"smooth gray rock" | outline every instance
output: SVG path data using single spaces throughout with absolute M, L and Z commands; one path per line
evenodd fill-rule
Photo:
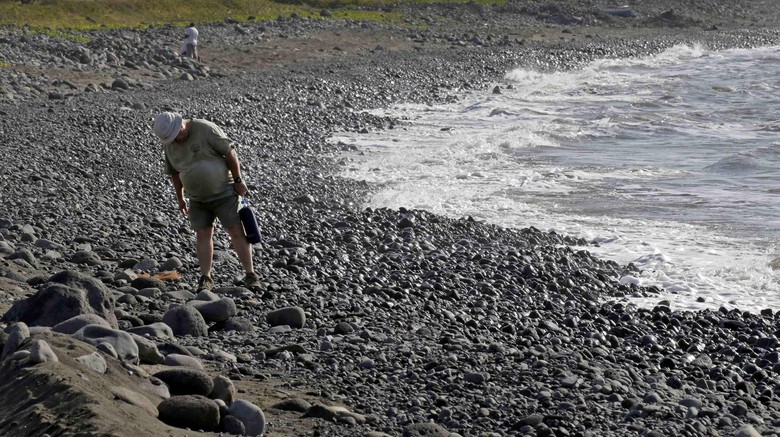
M 162 295 L 162 291 L 158 288 L 154 287 L 149 287 L 147 288 L 141 289 L 137 291 L 137 296 L 141 296 L 146 297 L 152 299 L 157 299 Z
M 30 350 L 18 350 L 11 354 L 3 361 L 3 365 L 9 362 L 25 362 L 29 360 L 30 356 Z
M 119 356 L 113 345 L 107 342 L 100 342 L 96 347 L 98 350 L 115 359 L 119 359 Z
M 160 364 L 164 362 L 165 358 L 159 351 L 155 342 L 147 338 L 131 332 L 129 333 L 135 342 L 139 350 L 139 360 L 141 364 Z
M 194 298 L 194 300 L 201 301 L 209 302 L 214 301 L 218 301 L 221 297 L 214 292 L 203 289 L 205 290 L 200 290 Z
M 139 383 L 138 388 L 143 391 L 149 393 L 156 395 L 164 399 L 171 397 L 168 387 L 164 382 L 153 376 L 149 376 L 148 379 L 142 379 Z M 135 371 L 133 372 L 142 376 L 144 372 Z
M 37 247 L 49 250 L 63 251 L 66 248 L 62 245 L 43 238 L 40 238 L 35 241 L 34 245 Z
M 167 342 L 165 343 L 158 344 L 158 349 L 163 355 L 176 354 L 180 354 L 184 355 L 195 356 L 190 349 L 186 347 L 176 343 Z
M 232 298 L 223 298 L 213 301 L 200 301 L 194 300 L 187 303 L 198 310 L 207 322 L 222 322 L 227 320 L 237 314 L 237 308 Z
M 81 314 L 59 323 L 52 327 L 52 331 L 67 334 L 73 334 L 85 326 L 93 324 L 103 326 L 107 328 L 111 328 L 111 325 L 104 319 L 96 314 Z
M 214 292 L 219 295 L 226 295 L 233 298 L 239 298 L 248 299 L 253 297 L 254 293 L 250 290 L 244 287 L 234 286 L 228 287 L 219 287 L 214 289 Z
M 187 367 L 202 370 L 204 369 L 202 362 L 198 359 L 192 356 L 180 354 L 170 354 L 164 357 L 164 364 L 168 366 Z
M 171 309 L 163 316 L 163 322 L 171 328 L 173 333 L 177 336 L 184 336 L 188 335 L 196 337 L 208 335 L 208 326 L 205 320 L 199 311 L 190 305 L 182 305 Z
M 176 270 L 184 266 L 182 262 L 178 257 L 172 257 L 163 262 L 159 267 L 159 271 L 167 271 Z
M 175 338 L 172 328 L 165 323 L 161 322 L 158 322 L 147 325 L 139 326 L 127 329 L 128 332 L 144 337 L 148 337 L 160 340 L 167 340 Z
M 343 407 L 337 406 L 327 406 L 319 404 L 311 406 L 302 417 L 312 417 L 321 418 L 333 422 L 356 423 L 366 423 L 367 419 L 366 416 L 353 412 Z
M 138 362 L 139 350 L 137 345 L 129 333 L 123 331 L 107 328 L 101 325 L 87 325 L 72 335 L 73 337 L 90 344 L 97 346 L 102 343 L 106 343 L 112 346 L 120 360 L 129 362 L 135 364 Z
M 293 399 L 289 399 L 276 403 L 271 407 L 273 408 L 286 411 L 294 411 L 304 413 L 311 408 L 312 404 L 304 399 L 298 398 Z
M 230 319 L 226 320 L 222 326 L 222 331 L 251 332 L 255 330 L 255 327 L 251 321 L 243 317 L 231 317 Z
M 259 436 L 263 434 L 266 426 L 266 420 L 263 411 L 257 406 L 248 401 L 242 399 L 238 399 L 231 403 L 228 414 L 240 420 L 245 426 L 247 436 Z
M 232 381 L 225 376 L 221 375 L 218 375 L 213 378 L 213 388 L 211 392 L 208 396 L 209 398 L 222 400 L 229 407 L 235 400 L 237 393 L 236 389 Z
M 101 264 L 101 260 L 99 255 L 94 252 L 90 251 L 82 250 L 74 253 L 69 257 L 69 261 L 75 264 L 85 264 L 91 266 L 95 266 Z
M 184 300 L 188 300 L 192 299 L 196 297 L 193 293 L 187 290 L 172 290 L 174 291 L 165 292 L 163 295 L 170 299 Z
M 21 248 L 7 257 L 8 260 L 22 260 L 34 268 L 39 268 L 38 261 L 33 252 L 26 248 Z
M 153 272 L 157 270 L 159 264 L 156 260 L 150 259 L 143 259 L 133 266 L 133 270 L 148 272 Z
M 146 288 L 157 288 L 161 290 L 165 291 L 167 288 L 164 282 L 158 279 L 150 277 L 143 276 L 139 276 L 132 280 L 130 285 L 134 288 L 138 290 Z
M 305 313 L 303 309 L 297 306 L 295 307 L 287 307 L 269 312 L 266 316 L 266 320 L 272 327 L 286 325 L 295 328 L 301 328 L 305 325 L 306 319 Z
M 30 332 L 28 326 L 23 322 L 18 322 L 10 328 L 10 331 L 7 339 L 5 342 L 0 360 L 3 360 L 10 355 L 17 351 L 24 340 L 30 336 Z
M 746 425 L 738 430 L 736 434 L 734 434 L 734 437 L 761 437 L 761 435 L 754 427 L 750 425 Z
M 59 360 L 57 356 L 47 342 L 43 340 L 33 340 L 32 345 L 30 351 L 30 361 L 35 364 L 47 362 L 58 362 Z

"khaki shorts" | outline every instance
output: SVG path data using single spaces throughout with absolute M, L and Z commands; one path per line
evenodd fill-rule
M 189 208 L 189 219 L 193 230 L 198 230 L 213 227 L 216 218 L 218 218 L 223 227 L 227 229 L 240 224 L 240 220 L 238 212 L 239 206 L 238 195 L 233 195 L 207 202 L 190 201 Z

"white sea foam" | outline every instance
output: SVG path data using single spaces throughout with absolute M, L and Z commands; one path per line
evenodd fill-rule
M 505 79 L 513 85 L 497 95 L 490 90 L 463 96 L 459 105 L 405 105 L 373 111 L 409 120 L 392 131 L 332 138 L 357 147 L 360 154 L 352 154 L 344 175 L 383 184 L 372 200 L 374 206 L 421 208 L 455 217 L 470 216 L 511 227 L 534 227 L 585 238 L 600 245 L 585 248 L 601 257 L 639 266 L 643 273 L 623 275 L 620 282 L 664 286 L 666 294 L 637 302 L 651 306 L 661 299 L 671 299 L 674 307 L 686 309 L 732 307 L 756 311 L 768 306 L 780 310 L 780 280 L 768 263 L 777 257 L 780 234 L 780 147 L 774 139 L 780 114 L 780 84 L 766 80 L 774 71 L 780 52 L 778 48 L 711 52 L 700 46 L 676 46 L 658 55 L 644 58 L 599 60 L 577 71 L 546 74 L 520 69 L 509 72 Z

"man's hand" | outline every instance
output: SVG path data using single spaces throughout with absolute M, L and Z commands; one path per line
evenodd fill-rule
M 176 197 L 178 201 L 178 208 L 182 213 L 183 215 L 188 216 L 188 210 L 186 202 L 184 198 L 184 194 L 183 185 L 181 181 L 180 176 L 178 172 L 173 172 L 171 175 L 171 179 L 174 189 Z
M 188 209 L 186 201 L 182 199 L 179 199 L 178 204 L 178 208 L 184 216 L 188 216 Z
M 249 192 L 248 188 L 245 182 L 241 181 L 233 184 L 234 189 L 236 193 L 243 197 L 244 196 Z

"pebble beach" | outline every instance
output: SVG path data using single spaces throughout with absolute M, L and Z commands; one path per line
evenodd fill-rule
M 681 43 L 699 43 L 715 50 L 780 44 L 778 13 L 769 1 L 648 1 L 615 10 L 588 1 L 540 2 L 523 0 L 500 5 L 390 5 L 381 10 L 409 17 L 400 25 L 337 19 L 326 9 L 319 18 L 281 17 L 277 20 L 201 24 L 201 62 L 176 55 L 183 28 L 173 26 L 74 32 L 75 38 L 38 33 L 24 26 L 0 28 L 0 145 L 4 170 L 0 175 L 0 343 L 0 436 L 70 435 L 465 436 L 767 436 L 780 435 L 780 361 L 777 307 L 751 313 L 734 309 L 682 311 L 660 298 L 653 308 L 637 306 L 631 299 L 652 299 L 660 290 L 618 281 L 637 267 L 597 258 L 582 248 L 596 243 L 533 228 L 503 228 L 466 217 L 454 219 L 415 209 L 374 209 L 364 206 L 372 185 L 339 177 L 349 146 L 327 141 L 334 132 L 379 132 L 404 128 L 404 121 L 364 112 L 395 103 L 451 102 L 461 91 L 493 88 L 508 70 L 521 66 L 547 71 L 574 69 L 593 59 L 644 56 Z M 162 147 L 151 132 L 152 117 L 163 110 L 217 122 L 235 142 L 264 240 L 252 247 L 261 290 L 243 288 L 241 268 L 223 229 L 217 229 L 213 292 L 198 290 L 194 239 L 163 170 Z

